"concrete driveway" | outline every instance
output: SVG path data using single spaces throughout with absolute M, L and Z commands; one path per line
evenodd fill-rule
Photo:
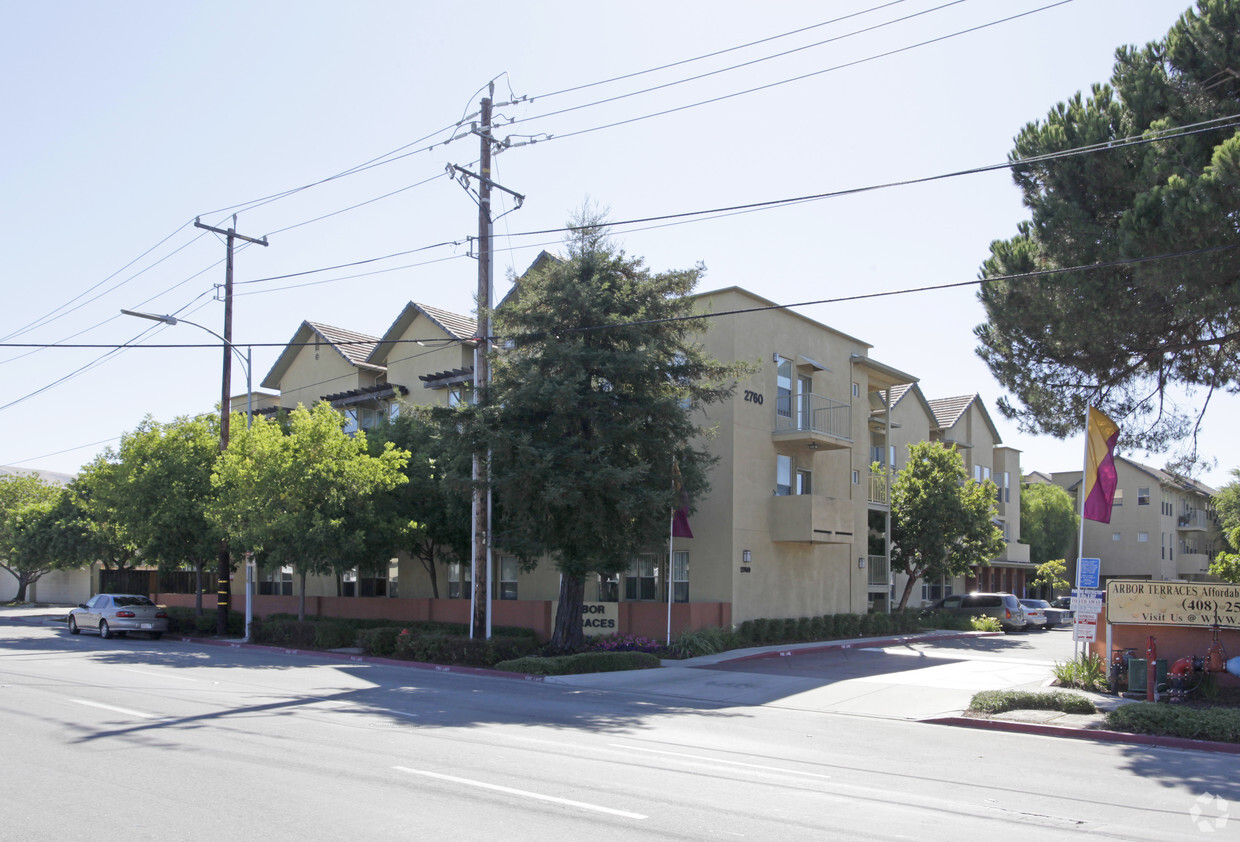
M 580 687 L 693 699 L 728 706 L 770 705 L 835 713 L 917 720 L 951 715 L 965 709 L 976 691 L 1006 689 L 1042 689 L 1050 685 L 1054 663 L 1072 658 L 1071 632 L 1065 629 L 1014 635 L 967 634 L 931 634 L 883 642 L 861 640 L 740 650 L 683 661 L 667 661 L 663 670 L 553 677 L 546 680 Z

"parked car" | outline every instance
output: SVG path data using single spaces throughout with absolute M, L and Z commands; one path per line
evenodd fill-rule
M 1074 619 L 1074 612 L 1071 605 L 1071 598 L 1068 596 L 1060 596 L 1050 601 L 1052 608 L 1063 611 L 1062 622 L 1067 623 L 1071 623 Z
M 988 616 L 998 620 L 1003 631 L 1008 632 L 1025 630 L 1027 621 L 1024 610 L 1017 598 L 1009 593 L 979 593 L 973 593 L 948 596 L 932 604 L 922 613 L 932 613 L 938 611 L 971 617 Z
M 1048 616 L 1046 612 L 1050 605 L 1045 600 L 1027 599 L 1019 599 L 1025 612 L 1027 629 L 1040 629 L 1045 630 L 1050 628 Z
M 78 634 L 83 630 L 97 632 L 104 640 L 115 636 L 123 636 L 130 631 L 144 632 L 157 641 L 168 628 L 168 617 L 166 611 L 154 603 L 147 596 L 131 594 L 106 594 L 98 594 L 68 613 L 68 629 L 71 634 Z

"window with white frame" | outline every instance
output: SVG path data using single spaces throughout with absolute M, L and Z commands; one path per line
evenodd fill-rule
M 1137 541 L 1140 543 L 1144 543 L 1149 541 L 1149 532 L 1137 532 Z
M 794 493 L 798 495 L 805 494 L 810 494 L 812 491 L 812 480 L 811 471 L 804 469 L 796 469 Z
M 471 581 L 471 571 L 468 565 L 458 562 L 454 562 L 449 565 L 448 598 L 455 599 L 468 598 Z
M 780 496 L 787 496 L 793 494 L 793 476 L 792 459 L 789 455 L 777 454 L 776 477 L 775 495 Z
M 598 602 L 619 602 L 619 574 L 604 575 L 600 574 L 598 578 Z
M 518 600 L 518 560 L 514 557 L 502 557 L 499 566 L 499 600 Z
M 658 598 L 658 570 L 659 566 L 656 556 L 650 553 L 644 553 L 630 561 L 625 580 L 625 601 L 633 601 L 654 600 Z
M 953 591 L 950 578 L 941 578 L 935 582 L 924 581 L 922 585 L 922 600 L 925 602 L 932 602 L 952 595 Z
M 671 578 L 673 589 L 673 601 L 679 603 L 689 603 L 689 553 L 685 551 L 677 551 L 672 554 L 672 573 Z
M 1123 489 L 1117 487 L 1114 492 L 1113 503 L 1113 507 L 1121 507 L 1123 504 Z
M 1121 540 L 1121 532 L 1112 532 L 1112 540 L 1116 542 Z
M 780 357 L 777 360 L 777 375 L 776 410 L 778 415 L 788 418 L 792 417 L 792 394 L 793 385 L 791 360 Z
M 1137 506 L 1149 506 L 1151 498 L 1150 492 L 1150 488 L 1146 487 L 1139 487 L 1137 495 Z

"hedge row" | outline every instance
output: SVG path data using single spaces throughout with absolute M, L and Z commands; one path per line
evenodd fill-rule
M 1142 702 L 1123 705 L 1107 713 L 1105 722 L 1110 730 L 1221 742 L 1240 743 L 1240 710 L 1232 708 L 1189 708 L 1163 703 Z
M 865 637 L 875 637 L 892 634 L 906 634 L 920 632 L 926 628 L 917 613 L 900 613 L 842 614 L 786 619 L 755 619 L 742 622 L 736 632 L 740 646 L 746 646 Z
M 1052 710 L 1075 714 L 1095 714 L 1097 710 L 1093 702 L 1085 696 L 1065 691 L 1042 691 L 997 690 L 980 692 L 974 695 L 970 703 L 969 710 L 989 714 L 995 714 L 1015 710 Z
M 618 652 L 587 652 L 564 656 L 544 657 L 525 657 L 499 662 L 494 665 L 496 669 L 531 675 L 564 675 L 657 668 L 661 667 L 661 660 L 653 654 L 633 651 Z

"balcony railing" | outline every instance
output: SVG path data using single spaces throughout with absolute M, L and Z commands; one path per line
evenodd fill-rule
M 1203 531 L 1208 528 L 1208 524 L 1205 510 L 1193 509 L 1181 514 L 1177 520 L 1177 528 L 1185 530 L 1199 530 Z
M 869 478 L 867 498 L 868 502 L 885 505 L 889 504 L 888 484 L 886 475 L 881 473 L 870 473 Z
M 852 428 L 851 405 L 820 395 L 808 393 L 794 396 L 783 396 L 776 399 L 775 435 L 780 438 L 799 438 L 798 433 L 816 440 L 823 438 L 850 444 Z
M 868 578 L 868 584 L 871 586 L 886 586 L 890 585 L 890 571 L 888 558 L 884 555 L 870 555 L 867 562 Z

